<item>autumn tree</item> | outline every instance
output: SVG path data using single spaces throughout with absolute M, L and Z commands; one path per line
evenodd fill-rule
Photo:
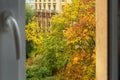
M 95 1 L 93 0 L 77 0 L 79 1 L 73 0 L 73 4 L 75 5 L 76 3 L 76 6 L 70 6 L 70 8 L 67 8 L 67 11 L 72 8 L 74 8 L 76 7 L 77 12 L 76 10 L 76 12 L 78 16 L 78 18 L 75 24 L 73 24 L 73 26 L 66 27 L 67 30 L 65 31 L 64 35 L 67 39 L 67 44 L 70 49 L 68 50 L 75 51 L 71 54 L 73 54 L 71 60 L 71 64 L 68 65 L 65 72 L 66 76 L 64 74 L 64 79 L 68 79 L 69 80 L 70 78 L 74 79 L 87 80 L 91 80 L 95 79 L 95 59 L 96 61 L 95 56 Z M 72 14 L 71 17 L 71 19 L 75 20 L 72 18 Z M 74 74 L 74 76 L 70 75 L 73 74 Z M 66 72 L 70 72 L 67 74 Z M 78 67 L 79 70 L 77 70 Z M 76 72 L 75 70 L 76 69 Z

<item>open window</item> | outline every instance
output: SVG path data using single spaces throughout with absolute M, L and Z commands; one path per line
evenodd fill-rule
M 96 79 L 99 80 L 119 80 L 120 70 L 119 68 L 120 66 L 120 58 L 118 53 L 119 51 L 119 32 L 120 34 L 119 28 L 120 30 L 119 21 L 120 23 L 119 16 L 120 9 L 118 6 L 120 5 L 118 1 L 119 0 L 96 0 L 96 5 L 95 3 L 96 9 L 95 7 L 96 21 Z M 25 27 L 24 23 L 25 19 L 25 9 L 24 5 L 25 1 L 23 0 L 10 0 L 12 1 L 4 0 L 0 0 L 0 15 L 2 11 L 7 10 L 12 12 L 13 16 L 18 23 L 20 30 L 21 37 L 22 41 L 22 52 L 19 59 L 20 60 L 16 59 L 16 45 L 14 42 L 14 37 L 12 33 L 8 27 L 7 30 L 9 31 L 2 31 L 3 26 L 1 24 L 3 24 L 3 22 L 0 22 L 0 76 L 0 80 L 25 80 L 25 48 Z M 58 0 L 54 0 L 56 5 L 56 13 L 54 11 L 50 10 L 50 14 L 46 12 L 48 11 L 40 10 L 42 12 L 37 14 L 37 16 L 43 16 L 43 18 L 40 18 L 38 21 L 42 22 L 43 21 L 44 23 L 40 25 L 42 26 L 46 24 L 45 22 L 49 22 L 49 26 L 50 28 L 52 24 L 50 18 L 53 15 L 58 15 L 58 14 L 61 10 L 57 12 L 57 4 L 56 4 Z M 35 1 L 35 6 L 32 8 L 38 9 L 42 9 L 45 8 L 44 5 L 41 5 L 41 8 L 37 8 L 40 7 L 37 2 L 38 0 L 36 0 Z M 44 67 L 42 68 L 43 72 L 42 73 L 46 75 L 43 75 L 43 76 L 51 74 L 46 70 L 48 69 Z M 73 20 L 67 25 L 70 26 L 75 24 L 77 23 L 75 22 L 79 20 Z M 62 48 L 65 46 L 61 47 L 56 51 L 60 51 L 62 53 L 65 48 Z M 43 1 L 45 4 L 47 0 L 40 0 L 40 4 Z M 37 70 L 36 66 L 33 66 L 33 71 Z M 45 17 L 45 11 L 48 18 L 46 21 Z M 80 47 L 78 45 L 74 47 L 77 49 Z M 54 71 L 58 70 L 54 67 L 51 67 L 55 70 Z M 65 64 L 60 62 L 59 62 L 57 64 Z M 50 42 L 54 44 L 54 40 Z M 56 66 L 59 68 L 60 68 L 61 65 Z M 43 27 L 43 29 L 48 28 L 48 27 Z M 76 58 L 72 61 L 77 60 L 79 60 Z M 65 2 L 65 0 L 60 0 L 63 2 Z M 51 9 L 55 7 L 53 6 L 51 6 Z M 52 58 L 56 56 L 54 55 L 53 55 Z M 57 58 L 52 61 L 54 62 Z M 3 16 L 0 16 L 0 18 L 2 17 L 3 19 Z M 83 0 L 86 1 L 90 1 L 88 0 Z M 58 41 L 61 41 L 59 38 Z M 57 74 L 59 73 L 55 73 L 53 74 Z M 49 43 L 45 44 L 48 45 Z M 65 56 L 61 57 L 64 58 Z M 14 24 L 11 25 L 14 26 Z M 63 32 L 65 32 L 64 29 Z M 58 45 L 57 49 L 59 47 Z M 15 3 L 14 5 L 12 4 Z M 53 35 L 52 38 L 54 37 Z M 48 48 L 50 47 L 45 47 Z M 35 57 L 37 54 L 36 52 L 36 54 Z M 50 74 L 45 74 L 48 73 Z

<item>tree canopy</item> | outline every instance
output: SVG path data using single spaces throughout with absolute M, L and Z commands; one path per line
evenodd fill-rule
M 29 4 L 26 4 L 25 6 L 26 16 L 25 14 L 26 18 L 26 24 L 30 23 L 31 22 L 33 17 L 35 14 L 34 10 L 32 9 L 31 8 Z

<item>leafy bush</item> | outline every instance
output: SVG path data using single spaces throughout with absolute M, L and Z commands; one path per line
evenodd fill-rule
M 32 23 L 32 19 L 34 15 L 35 17 L 35 13 L 34 10 L 31 9 L 29 4 L 26 4 L 25 8 L 26 14 L 26 24 L 30 23 L 31 21 Z
M 41 78 L 44 78 L 51 75 L 51 72 L 46 68 L 48 67 L 41 67 L 35 65 L 28 67 L 26 71 L 27 76 L 26 74 L 27 80 L 38 80 L 36 79 L 41 80 Z

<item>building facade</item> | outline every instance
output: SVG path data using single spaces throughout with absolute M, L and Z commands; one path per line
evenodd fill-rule
M 34 0 L 34 8 L 36 11 L 45 10 L 49 11 L 53 11 L 57 13 L 61 13 L 62 11 L 62 6 L 66 5 L 64 4 L 66 3 L 70 3 L 72 1 L 70 0 Z
M 53 15 L 62 13 L 62 7 L 67 3 L 71 3 L 71 0 L 26 0 L 26 3 L 30 5 L 30 6 L 35 12 L 35 14 L 38 26 L 40 27 L 42 31 L 49 31 L 49 27 L 51 26 L 51 18 Z

